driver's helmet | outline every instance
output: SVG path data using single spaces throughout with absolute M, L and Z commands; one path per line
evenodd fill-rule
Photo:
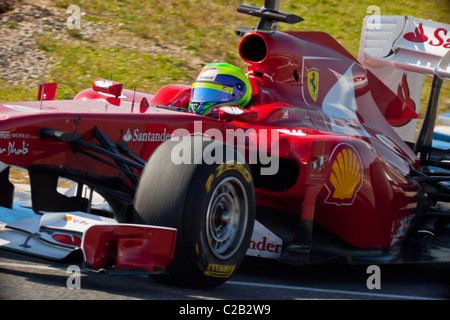
M 189 106 L 189 111 L 201 115 L 207 115 L 217 117 L 218 113 L 218 107 L 227 105 L 242 108 L 246 107 L 249 103 L 251 99 L 251 84 L 243 71 L 237 67 L 226 63 L 212 63 L 204 67 L 193 84 Z

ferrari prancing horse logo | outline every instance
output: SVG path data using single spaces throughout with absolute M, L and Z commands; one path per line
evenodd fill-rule
M 319 81 L 319 74 L 318 69 L 314 68 L 312 68 L 308 70 L 307 76 L 307 80 L 308 90 L 310 95 L 312 99 L 316 102 L 318 97 Z

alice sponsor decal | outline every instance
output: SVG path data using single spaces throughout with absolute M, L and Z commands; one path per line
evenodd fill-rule
M 24 155 L 28 154 L 29 150 L 29 145 L 26 141 L 22 141 L 22 144 L 14 142 L 9 142 L 7 148 L 4 148 L 0 147 L 0 154 L 6 154 L 6 156 L 15 155 Z
M 149 131 L 145 132 L 141 132 L 139 129 L 135 129 L 132 133 L 128 127 L 126 134 L 122 137 L 125 142 L 133 141 L 146 142 L 151 142 L 155 141 L 158 142 L 162 142 L 167 140 L 170 139 L 171 135 L 172 134 L 168 133 L 166 128 L 161 132 L 153 132 Z
M 340 205 L 352 205 L 357 193 L 362 186 L 363 180 L 363 166 L 358 152 L 350 145 L 344 143 L 337 145 L 331 156 L 331 171 L 330 176 L 325 185 L 329 192 L 328 196 L 324 203 Z

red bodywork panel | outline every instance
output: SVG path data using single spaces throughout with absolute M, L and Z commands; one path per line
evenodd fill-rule
M 95 270 L 110 268 L 113 262 L 116 269 L 128 269 L 135 268 L 147 270 L 152 273 L 160 270 L 164 270 L 166 266 L 173 258 L 177 231 L 174 229 L 148 226 L 126 225 L 121 224 L 117 225 L 94 225 L 87 230 L 84 236 L 82 246 L 85 260 L 89 265 L 89 267 Z
M 80 92 L 73 100 L 65 101 L 19 102 L 0 104 L 0 161 L 22 167 L 43 164 L 71 170 L 88 171 L 98 175 L 109 176 L 120 175 L 119 171 L 74 152 L 67 144 L 37 137 L 41 127 L 81 134 L 84 140 L 94 143 L 91 130 L 96 127 L 114 142 L 120 141 L 141 158 L 147 160 L 157 146 L 169 138 L 176 129 L 185 128 L 191 133 L 215 128 L 225 133 L 227 129 L 252 130 L 251 140 L 279 146 L 271 150 L 281 158 L 297 164 L 298 172 L 291 175 L 292 180 L 287 188 L 276 190 L 269 185 L 256 185 L 257 206 L 285 212 L 319 224 L 353 246 L 365 248 L 387 248 L 404 238 L 415 212 L 418 184 L 409 178 L 410 167 L 417 167 L 416 156 L 393 130 L 386 120 L 418 117 L 407 104 L 363 67 L 329 35 L 315 32 L 267 33 L 252 32 L 243 37 L 239 49 L 242 58 L 248 65 L 248 74 L 253 90 L 253 104 L 240 116 L 229 115 L 218 120 L 177 111 L 148 107 L 142 101 L 147 100 L 150 105 L 168 105 L 185 109 L 189 101 L 190 87 L 177 85 L 164 87 L 154 95 L 124 89 L 121 97 L 108 96 L 91 88 Z M 274 181 L 282 187 L 284 177 L 275 175 Z M 268 130 L 276 130 L 275 139 L 267 134 Z

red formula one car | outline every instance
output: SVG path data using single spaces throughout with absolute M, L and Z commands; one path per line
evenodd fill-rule
M 242 37 L 238 51 L 248 67 L 247 77 L 251 87 L 251 104 L 244 109 L 229 105 L 216 108 L 217 118 L 190 113 L 191 85 L 167 85 L 153 95 L 123 88 L 122 83 L 97 78 L 92 88 L 82 91 L 71 100 L 54 101 L 56 84 L 41 84 L 38 101 L 0 103 L 0 203 L 3 208 L 3 227 L 0 231 L 0 247 L 59 261 L 76 252 L 82 252 L 85 268 L 91 270 L 145 270 L 177 283 L 206 288 L 218 286 L 228 279 L 247 255 L 276 259 L 297 265 L 342 256 L 352 263 L 387 263 L 413 261 L 450 261 L 449 213 L 446 209 L 450 199 L 447 151 L 432 146 L 433 130 L 440 87 L 445 78 L 450 78 L 448 39 L 443 39 L 450 26 L 416 18 L 395 16 L 367 17 L 364 23 L 358 60 L 351 55 L 328 34 L 320 32 L 277 32 L 278 22 L 295 23 L 302 21 L 300 17 L 278 11 L 278 1 L 266 1 L 263 8 L 241 5 L 237 11 L 260 18 L 256 28 L 240 27 L 235 32 Z M 15 207 L 13 186 L 9 181 L 9 165 L 29 170 L 33 214 L 19 219 L 11 219 L 24 208 Z M 433 75 L 433 86 L 424 123 L 417 140 L 413 143 L 422 78 L 424 74 Z M 76 182 L 77 190 L 71 195 L 58 193 L 57 184 L 61 177 Z M 99 208 L 91 204 L 94 190 L 109 206 Z M 85 196 L 83 192 L 85 185 L 92 191 Z

